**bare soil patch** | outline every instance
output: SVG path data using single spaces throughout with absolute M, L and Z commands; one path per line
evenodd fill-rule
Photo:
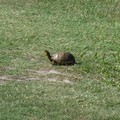
M 30 75 L 24 76 L 14 76 L 6 75 L 0 76 L 0 85 L 4 84 L 8 81 L 12 80 L 21 81 L 29 81 L 42 80 L 46 80 L 52 82 L 62 83 L 73 84 L 73 83 L 70 79 L 69 81 L 69 76 L 71 75 L 63 73 L 56 70 L 49 70 L 45 69 L 47 70 L 27 70 L 29 74 Z

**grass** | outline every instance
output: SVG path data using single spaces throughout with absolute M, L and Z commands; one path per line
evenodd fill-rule
M 2 120 L 10 119 L 14 120 L 15 119 L 42 119 L 46 120 L 49 119 L 53 120 L 60 119 L 89 119 L 93 120 L 102 119 L 117 120 L 120 118 L 119 114 L 120 102 L 119 98 L 120 82 L 120 34 L 120 4 L 119 0 L 107 0 L 103 1 L 95 0 L 54 0 L 20 0 L 0 0 L 0 73 L 0 84 L 1 82 L 0 91 L 1 96 L 0 99 L 0 116 Z M 49 62 L 44 53 L 44 49 L 50 50 L 51 54 L 57 51 L 70 51 L 75 57 L 78 63 L 73 66 L 52 66 Z M 42 75 L 42 71 L 53 70 L 60 72 L 60 75 L 55 73 Z M 68 84 L 63 81 L 68 80 L 74 84 Z M 51 82 L 49 79 L 57 80 L 57 82 Z M 34 81 L 28 81 L 31 77 Z
M 98 81 L 86 80 L 84 81 L 78 82 L 73 85 L 61 83 L 59 84 L 43 81 L 20 82 L 20 83 L 13 82 L 1 87 L 1 92 L 2 98 L 1 105 L 0 110 L 1 108 L 1 119 L 14 119 L 12 120 L 21 119 L 29 120 L 34 119 L 43 119 L 48 120 L 65 119 L 63 120 L 70 119 L 87 119 L 91 120 L 102 119 L 118 120 L 120 118 L 119 114 L 120 106 L 119 96 L 120 94 L 118 90 L 109 85 L 100 82 Z

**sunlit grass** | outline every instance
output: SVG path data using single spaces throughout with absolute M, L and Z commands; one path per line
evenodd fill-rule
M 21 78 L 25 80 L 30 77 L 33 77 L 42 81 L 36 81 L 19 83 L 15 82 L 4 84 L 0 86 L 2 92 L 0 112 L 1 119 L 34 119 L 52 119 L 50 120 L 63 119 L 100 119 L 119 120 L 119 96 L 120 82 L 119 84 L 120 76 L 120 29 L 120 4 L 119 0 L 107 0 L 103 1 L 97 0 L 48 0 L 4 0 L 0 0 L 0 76 L 2 79 L 2 76 L 19 80 Z M 78 64 L 71 66 L 52 66 L 48 60 L 44 53 L 45 48 L 52 53 L 59 51 L 69 51 L 74 55 Z M 68 75 L 69 76 L 47 75 L 45 76 L 33 73 L 33 71 L 46 70 L 51 70 L 49 69 L 59 71 Z M 74 84 L 72 85 L 67 85 L 64 83 L 57 84 L 59 83 L 43 82 L 50 77 L 62 81 L 62 79 L 70 79 Z M 0 80 L 5 82 L 8 80 Z M 44 93 L 40 91 L 48 91 Z

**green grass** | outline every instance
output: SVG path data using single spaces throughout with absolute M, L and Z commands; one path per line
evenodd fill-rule
M 23 119 L 33 120 L 34 119 L 54 120 L 58 119 L 75 119 L 104 120 L 116 120 L 120 119 L 119 111 L 120 105 L 119 95 L 120 85 L 120 19 L 120 4 L 119 0 L 106 0 L 102 1 L 98 0 L 25 0 L 0 0 L 0 84 L 1 82 L 0 91 L 0 116 L 2 120 L 10 119 L 14 120 Z M 78 64 L 71 66 L 52 66 L 49 62 L 44 53 L 45 48 L 52 53 L 59 51 L 69 51 L 74 55 Z M 48 74 L 44 75 L 40 73 L 45 70 L 56 70 L 62 74 Z M 68 84 L 63 81 L 66 80 L 70 80 L 74 84 Z M 51 82 L 49 79 L 57 80 L 57 82 Z M 33 77 L 33 81 L 28 81 L 26 80 Z
M 74 119 L 75 120 L 89 119 L 90 120 L 102 119 L 107 120 L 117 120 L 120 118 L 119 114 L 120 108 L 120 102 L 119 98 L 120 94 L 118 90 L 110 85 L 105 84 L 98 81 L 86 80 L 84 80 L 80 82 L 78 82 L 73 85 L 66 84 L 62 83 L 52 83 L 40 80 L 42 81 L 21 82 L 19 83 L 13 82 L 1 87 L 1 90 L 0 88 L 2 99 L 0 103 L 1 105 L 0 109 L 1 111 L 0 119 L 4 120 L 8 119 L 17 120 L 21 119 L 30 120 L 34 120 L 32 119 L 39 120 L 37 119 L 52 120 L 60 119 L 66 120 L 66 119 L 70 120 Z

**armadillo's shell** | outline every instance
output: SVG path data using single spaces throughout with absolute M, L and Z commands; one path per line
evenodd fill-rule
M 52 61 L 53 59 L 53 64 L 58 64 L 63 65 L 67 64 L 65 65 L 69 64 L 67 65 L 74 64 L 75 64 L 75 59 L 73 55 L 71 53 L 67 52 L 58 52 L 60 53 L 56 53 L 51 56 Z

